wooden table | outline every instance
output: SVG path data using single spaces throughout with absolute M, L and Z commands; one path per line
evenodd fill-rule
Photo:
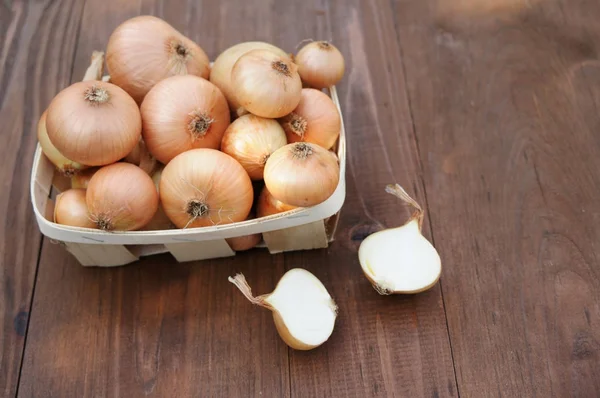
M 600 397 L 600 104 L 600 2 L 592 0 L 335 0 L 273 1 L 87 0 L 37 1 L 5 0 L 0 4 L 0 156 L 3 166 L 0 170 L 0 395 L 8 397 L 372 397 Z M 29 200 L 29 172 L 36 141 L 36 119 L 59 89 L 82 78 L 93 49 L 103 49 L 112 30 L 125 19 L 142 13 L 159 15 L 201 45 L 212 59 L 231 44 L 254 39 L 269 41 L 290 51 L 306 38 L 333 40 L 347 58 L 347 72 L 339 88 L 348 136 L 347 197 L 336 242 L 328 249 L 271 256 L 261 249 L 220 260 L 178 264 L 168 255 L 153 256 L 133 265 L 114 269 L 83 268 L 60 246 L 39 235 Z M 438 248 L 444 265 L 441 282 L 425 293 L 413 296 L 380 297 L 361 274 L 356 253 L 361 240 L 374 231 L 403 223 L 409 212 L 383 190 L 391 181 L 404 185 L 427 209 L 426 234 Z M 270 292 L 284 271 L 293 267 L 306 267 L 322 280 L 339 305 L 340 313 L 333 336 L 325 345 L 311 352 L 290 351 L 278 338 L 269 312 L 252 306 L 226 280 L 236 272 L 243 272 L 257 293 Z

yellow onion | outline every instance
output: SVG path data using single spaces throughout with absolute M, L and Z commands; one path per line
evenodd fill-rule
M 259 218 L 292 210 L 297 208 L 297 206 L 288 205 L 278 200 L 271 194 L 266 186 L 262 190 L 258 199 L 256 211 Z
M 68 177 L 75 175 L 80 171 L 86 168 L 87 166 L 71 160 L 62 155 L 49 139 L 46 127 L 47 110 L 41 116 L 38 122 L 37 131 L 37 135 L 42 151 L 46 156 L 62 174 Z
M 236 251 L 245 251 L 255 247 L 257 245 L 262 241 L 262 236 L 261 232 L 256 234 L 248 235 L 231 238 L 226 239 L 226 241 L 229 245 L 232 250 Z M 252 213 L 247 217 L 247 220 L 255 219 Z
M 258 49 L 249 51 L 240 57 L 234 65 L 231 74 L 231 80 L 236 97 L 241 107 L 253 114 L 267 118 L 278 118 L 290 113 L 298 104 L 300 100 L 302 85 L 296 66 L 288 56 L 284 57 L 271 51 Z
M 106 231 L 119 230 L 127 231 L 140 229 L 149 222 L 157 211 L 158 203 L 158 194 L 151 177 L 138 167 L 128 163 L 120 162 L 102 168 L 96 172 L 90 181 L 86 193 L 86 202 L 91 217 L 98 228 Z
M 265 185 L 274 197 L 284 203 L 294 206 L 304 207 L 316 205 L 328 199 L 336 189 L 339 179 L 339 167 L 336 156 L 331 152 L 315 144 L 300 142 L 286 145 L 274 152 L 269 158 L 265 167 L 264 176 Z
M 289 143 L 296 142 L 307 142 L 314 143 L 321 146 L 326 149 L 330 149 L 336 142 L 340 132 L 341 126 L 341 119 L 337 108 L 329 96 L 319 90 L 313 89 L 303 89 L 301 101 L 296 109 L 291 113 L 280 120 L 285 131 Z
M 337 306 L 323 284 L 311 273 L 304 269 L 296 268 L 285 273 L 278 283 L 273 292 L 255 297 L 243 274 L 238 274 L 227 279 L 236 286 L 251 303 L 268 309 L 272 312 L 275 325 L 279 335 L 289 347 L 299 350 L 309 350 L 317 347 L 327 341 L 332 334 L 337 316 Z
M 284 51 L 277 47 L 265 42 L 253 41 L 255 42 L 246 42 L 237 44 L 225 50 L 215 59 L 210 72 L 210 81 L 218 87 L 225 96 L 229 104 L 230 109 L 235 111 L 241 106 L 236 98 L 235 93 L 231 81 L 231 71 L 236 61 L 244 54 L 251 50 L 260 49 L 269 50 L 277 54 L 282 57 L 288 56 Z
M 236 159 L 244 168 L 252 180 L 261 180 L 263 177 L 263 171 L 267 160 L 274 151 L 287 144 L 286 136 L 282 128 L 275 120 L 263 118 L 250 114 L 242 116 L 234 121 L 226 130 L 221 143 L 221 150 Z
M 54 222 L 64 225 L 87 228 L 96 228 L 96 224 L 92 220 L 89 214 L 86 203 L 86 191 L 83 189 L 69 189 L 57 195 L 54 211 Z
M 169 77 L 156 85 L 147 95 L 141 106 L 141 112 L 143 120 L 143 135 L 145 144 L 152 155 L 161 162 L 165 164 L 181 153 L 196 148 L 208 148 L 219 149 L 223 135 L 230 122 L 230 114 L 225 97 L 215 85 L 204 79 L 191 75 Z
M 74 161 L 91 166 L 99 166 L 113 163 L 121 159 L 131 152 L 140 139 L 141 129 L 141 119 L 138 106 L 128 94 L 116 85 L 106 82 L 86 81 L 75 83 L 59 92 L 51 102 L 48 108 L 46 123 L 48 135 L 51 141 L 64 156 Z
M 137 103 L 141 103 L 145 96 L 152 87 L 160 81 L 171 76 L 189 74 L 208 78 L 210 70 L 209 60 L 205 52 L 197 45 L 163 20 L 153 16 L 137 16 L 126 21 L 116 28 L 109 38 L 106 54 L 106 60 L 111 82 L 121 87 L 133 97 Z
M 345 64 L 344 59 L 340 51 L 331 43 L 324 41 L 316 41 L 306 45 L 295 55 L 295 61 L 298 66 L 298 71 L 303 81 L 307 83 L 312 87 L 319 89 L 335 85 L 342 79 L 345 68 Z
M 251 181 L 243 167 L 234 159 L 225 153 L 212 149 L 203 148 L 190 150 L 179 155 L 165 166 L 160 181 L 160 200 L 167 215 L 178 228 L 187 228 L 208 226 L 231 223 L 246 220 L 251 208 L 253 199 L 253 190 Z
M 76 174 L 71 177 L 71 188 L 76 189 L 87 189 L 89 182 L 93 176 L 101 167 L 93 167 L 84 170 Z

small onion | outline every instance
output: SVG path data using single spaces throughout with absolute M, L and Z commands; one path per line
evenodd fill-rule
M 61 173 L 68 177 L 76 175 L 81 170 L 85 169 L 87 166 L 73 161 L 62 155 L 49 139 L 46 127 L 47 110 L 40 117 L 37 128 L 37 135 L 42 151 Z
M 141 129 L 141 119 L 138 106 L 128 94 L 116 85 L 106 82 L 86 81 L 75 83 L 64 89 L 56 95 L 49 105 L 46 123 L 49 138 L 59 151 L 68 158 L 80 163 L 92 166 L 99 166 L 113 163 L 121 159 L 131 152 L 140 139 Z
M 59 224 L 87 228 L 96 228 L 96 224 L 91 219 L 86 203 L 86 191 L 83 189 L 69 189 L 57 195 L 54 211 L 54 222 Z
M 259 197 L 256 210 L 259 218 L 292 210 L 298 208 L 295 206 L 288 205 L 278 200 L 271 194 L 266 186 L 262 190 Z
M 298 104 L 300 100 L 302 85 L 296 66 L 288 56 L 284 57 L 268 50 L 258 50 L 249 51 L 240 57 L 234 65 L 231 74 L 231 79 L 237 100 L 244 109 L 255 115 L 268 118 L 278 118 L 290 113 Z
M 274 152 L 269 158 L 265 167 L 264 176 L 265 185 L 275 198 L 290 205 L 304 207 L 316 205 L 328 199 L 334 192 L 338 184 L 340 171 L 336 156 L 331 152 L 315 144 L 300 142 L 286 145 Z
M 295 57 L 295 61 L 298 66 L 298 71 L 303 81 L 307 83 L 312 87 L 319 89 L 335 85 L 341 80 L 344 74 L 345 66 L 344 59 L 340 51 L 331 43 L 324 41 L 316 41 L 306 45 L 299 51 Z
M 101 167 L 93 167 L 84 170 L 76 174 L 71 177 L 71 188 L 76 189 L 87 189 L 89 182 L 93 176 Z
M 231 81 L 231 71 L 236 61 L 244 54 L 251 50 L 260 49 L 269 50 L 283 57 L 289 56 L 281 49 L 268 43 L 256 41 L 254 42 L 246 42 L 237 44 L 223 51 L 215 60 L 211 68 L 209 80 L 219 88 L 225 96 L 229 104 L 231 110 L 236 110 L 241 106 L 237 100 Z
M 226 241 L 229 245 L 232 250 L 236 251 L 245 251 L 250 249 L 254 247 L 262 241 L 262 236 L 261 232 L 256 234 L 242 236 L 231 238 L 226 239 Z M 254 214 L 250 214 L 246 220 L 250 220 L 254 218 Z
M 287 138 L 290 143 L 299 141 L 314 143 L 321 146 L 326 149 L 330 149 L 335 143 L 339 135 L 341 127 L 341 119 L 338 111 L 331 98 L 321 91 L 314 89 L 303 89 L 301 101 L 296 109 L 280 121 L 286 133 Z
M 165 166 L 160 182 L 160 197 L 162 205 L 167 215 L 178 228 L 189 228 L 231 223 L 246 220 L 252 206 L 253 196 L 253 190 L 251 181 L 244 169 L 237 161 L 225 153 L 212 149 L 192 149 L 179 155 Z
M 230 122 L 230 114 L 225 97 L 216 86 L 208 81 L 196 76 L 187 75 L 167 78 L 156 85 L 147 95 L 141 106 L 144 142 L 152 155 L 161 162 L 165 164 L 181 153 L 196 148 L 208 148 L 219 149 L 223 135 Z
M 119 230 L 136 230 L 146 225 L 156 213 L 158 205 L 158 194 L 150 176 L 138 167 L 128 163 L 121 162 L 106 166 L 97 171 L 90 181 L 86 193 L 86 202 L 92 219 L 98 228 L 106 231 Z
M 197 45 L 163 20 L 153 16 L 137 16 L 126 21 L 116 28 L 109 38 L 106 54 L 106 60 L 111 82 L 121 87 L 133 97 L 137 103 L 141 103 L 145 96 L 152 87 L 160 81 L 171 76 L 189 74 L 207 78 L 210 72 L 209 59 L 204 51 Z
M 275 120 L 263 118 L 251 114 L 247 114 L 235 120 L 226 130 L 221 143 L 221 150 L 236 159 L 244 168 L 252 180 L 261 180 L 263 176 L 264 167 L 268 158 L 274 151 L 287 144 L 286 137 L 284 131 L 281 127 Z

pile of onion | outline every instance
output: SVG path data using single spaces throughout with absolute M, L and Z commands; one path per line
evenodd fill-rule
M 62 174 L 69 178 L 71 188 L 57 196 L 54 219 L 59 224 L 110 231 L 158 230 L 212 226 L 259 218 L 321 203 L 331 196 L 338 184 L 340 170 L 337 158 L 332 149 L 340 136 L 341 116 L 331 98 L 318 89 L 336 84 L 344 74 L 344 61 L 336 47 L 327 42 L 310 42 L 294 56 L 269 43 L 256 41 L 239 43 L 226 49 L 216 59 L 211 70 L 209 60 L 202 48 L 159 17 L 139 16 L 121 23 L 110 36 L 106 52 L 95 51 L 82 82 L 72 84 L 58 93 L 41 116 L 38 125 L 38 139 L 43 152 Z M 235 251 L 250 249 L 262 240 L 261 233 L 227 239 Z M 262 191 L 255 197 L 253 184 Z M 108 68 L 108 76 L 103 73 L 104 60 Z

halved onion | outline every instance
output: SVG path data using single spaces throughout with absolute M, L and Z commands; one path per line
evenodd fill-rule
M 217 150 L 204 148 L 190 150 L 179 155 L 166 165 L 162 173 L 160 184 L 160 197 L 162 205 L 167 215 L 178 228 L 190 228 L 232 223 L 245 220 L 249 213 L 252 205 L 253 193 L 252 183 L 246 172 L 238 162 L 230 156 Z
M 286 136 L 283 129 L 275 120 L 263 118 L 250 114 L 242 116 L 234 121 L 226 130 L 221 143 L 221 150 L 236 159 L 244 168 L 248 173 L 252 180 L 261 180 L 263 176 L 264 167 L 268 158 L 274 151 L 287 144 Z
M 141 106 L 141 112 L 143 120 L 143 136 L 145 144 L 152 155 L 165 165 L 179 154 L 194 148 L 208 148 L 219 149 L 223 135 L 230 122 L 230 114 L 225 97 L 215 85 L 204 79 L 191 75 L 169 77 L 159 83 L 148 93 Z
M 155 84 L 164 79 L 171 76 L 189 74 L 208 78 L 210 71 L 209 60 L 206 54 L 201 48 L 162 19 L 152 16 L 145 15 L 132 18 L 124 22 L 115 29 L 109 38 L 106 54 L 106 60 L 111 82 L 121 87 L 133 97 L 137 103 L 141 103 L 144 97 Z

